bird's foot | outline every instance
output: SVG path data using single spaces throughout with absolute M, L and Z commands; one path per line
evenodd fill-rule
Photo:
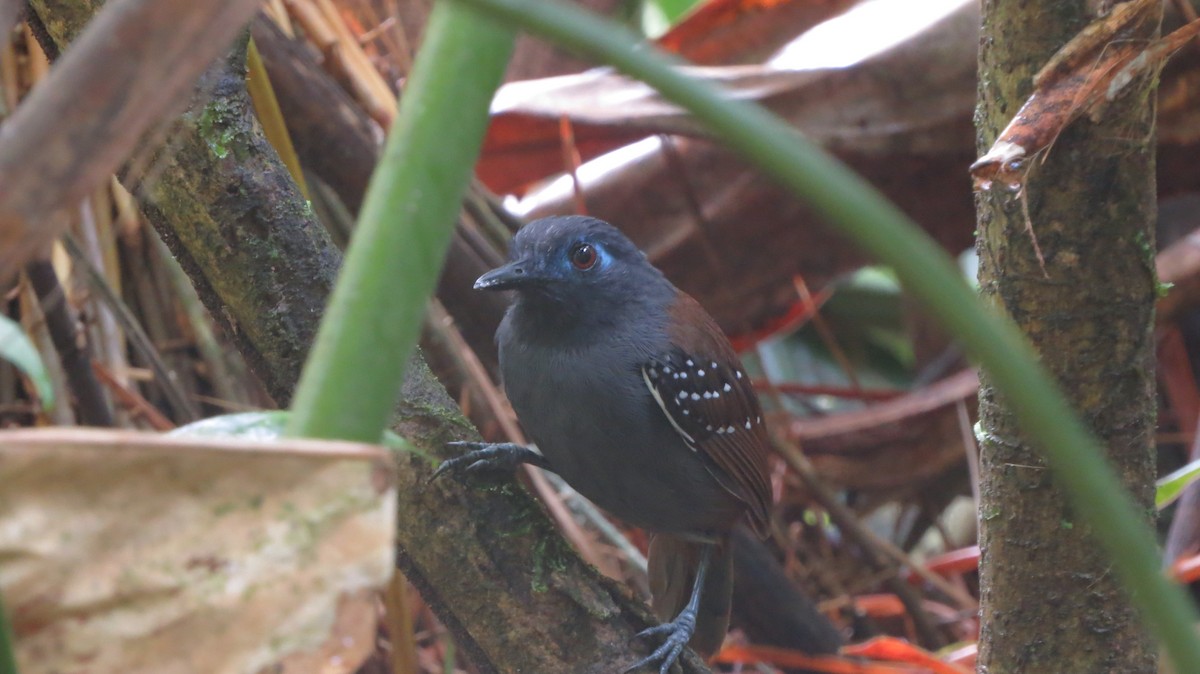
M 520 464 L 526 463 L 547 467 L 548 463 L 542 455 L 526 446 L 512 443 L 451 442 L 447 446 L 471 450 L 462 455 L 442 462 L 429 479 L 431 481 L 445 474 L 472 477 L 509 477 Z
M 667 674 L 672 665 L 676 662 L 694 633 L 696 625 L 696 618 L 695 611 L 686 609 L 672 621 L 652 627 L 641 632 L 635 637 L 640 639 L 661 636 L 665 635 L 665 639 L 654 652 L 625 670 L 625 674 L 644 667 L 651 667 L 659 663 L 659 674 Z

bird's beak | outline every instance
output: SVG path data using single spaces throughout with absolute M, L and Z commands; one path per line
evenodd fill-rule
M 479 277 L 473 286 L 475 290 L 503 290 L 514 289 L 540 282 L 544 280 L 534 270 L 533 262 L 529 260 L 517 260 L 492 270 Z

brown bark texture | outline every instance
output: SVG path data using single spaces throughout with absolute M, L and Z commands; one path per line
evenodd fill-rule
M 1079 413 L 1108 449 L 1108 457 L 1151 521 L 1153 513 L 1155 396 L 1152 328 L 1156 287 L 1154 267 L 1155 162 L 1152 106 L 1155 83 L 1147 79 L 1109 106 L 1099 120 L 1081 119 L 1067 127 L 1045 154 L 1029 161 L 1024 190 L 1014 193 L 1001 184 L 977 194 L 979 277 L 983 298 L 1012 317 L 1025 332 Z M 1029 442 L 983 372 L 979 404 L 981 431 L 981 629 L 978 669 L 982 673 L 1068 672 L 1150 674 L 1156 671 L 1156 652 L 1099 544 L 1073 512 L 1038 451 Z M 1031 78 L 1051 56 L 1098 15 L 1088 3 L 1051 0 L 984 0 L 981 42 L 977 144 L 982 155 L 1032 92 Z M 1157 19 L 1141 25 L 1131 39 L 1151 39 L 1158 29 Z
M 490 489 L 465 488 L 449 480 L 428 483 L 433 462 L 448 455 L 445 442 L 478 437 L 418 355 L 411 362 L 393 427 L 420 452 L 398 455 L 397 565 L 442 619 L 473 663 L 483 672 L 616 672 L 649 652 L 645 644 L 630 641 L 635 633 L 654 623 L 647 606 L 621 585 L 601 577 L 568 547 L 533 500 L 510 481 Z M 131 185 L 143 209 L 193 280 L 207 308 L 238 345 L 277 401 L 290 399 L 342 256 L 310 211 L 258 126 L 244 88 L 244 40 L 240 49 L 206 73 L 195 102 L 179 122 L 140 184 Z M 88 1 L 38 2 L 34 7 L 47 35 L 64 49 L 95 6 Z M 690 650 L 681 661 L 683 672 L 709 671 Z

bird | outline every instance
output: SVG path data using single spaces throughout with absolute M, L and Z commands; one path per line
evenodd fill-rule
M 468 452 L 444 462 L 434 475 L 509 471 L 526 462 L 556 472 L 572 487 L 613 516 L 650 532 L 648 559 L 652 609 L 662 623 L 639 633 L 638 638 L 662 640 L 655 650 L 625 671 L 656 666 L 666 674 L 688 644 L 706 658 L 719 648 L 727 631 L 732 593 L 731 531 L 743 521 L 762 537 L 767 533 L 772 495 L 768 470 L 769 440 L 757 396 L 727 337 L 697 301 L 675 287 L 619 229 L 600 219 L 583 216 L 555 216 L 528 222 L 512 239 L 507 263 L 482 275 L 474 284 L 476 290 L 515 292 L 496 334 L 502 383 L 512 405 L 535 448 L 511 443 L 451 443 Z

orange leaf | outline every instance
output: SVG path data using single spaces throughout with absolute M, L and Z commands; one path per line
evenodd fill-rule
M 1200 580 L 1200 555 L 1192 555 L 1179 558 L 1171 565 L 1170 575 L 1178 582 L 1185 584 L 1190 584 Z
M 837 656 L 810 656 L 800 652 L 776 647 L 728 645 L 712 658 L 713 662 L 725 664 L 752 663 L 761 662 L 784 668 L 801 668 L 826 674 L 928 674 L 928 669 L 915 669 L 910 667 L 857 661 Z
M 759 62 L 808 29 L 849 9 L 858 0 L 710 0 L 697 8 L 658 40 L 659 46 L 697 64 L 710 65 Z
M 977 570 L 980 556 L 980 548 L 977 545 L 950 551 L 934 556 L 928 559 L 925 565 L 928 570 L 943 576 L 957 576 Z M 908 579 L 912 581 L 920 577 L 911 572 Z
M 925 650 L 904 640 L 888 637 L 877 637 L 862 643 L 843 648 L 843 653 L 871 657 L 875 659 L 909 663 L 922 666 L 937 674 L 969 674 L 964 670 L 957 666 L 946 662 Z
M 906 615 L 906 609 L 903 603 L 893 594 L 871 594 L 861 595 L 854 598 L 854 604 L 858 610 L 873 618 L 879 618 L 901 616 Z

